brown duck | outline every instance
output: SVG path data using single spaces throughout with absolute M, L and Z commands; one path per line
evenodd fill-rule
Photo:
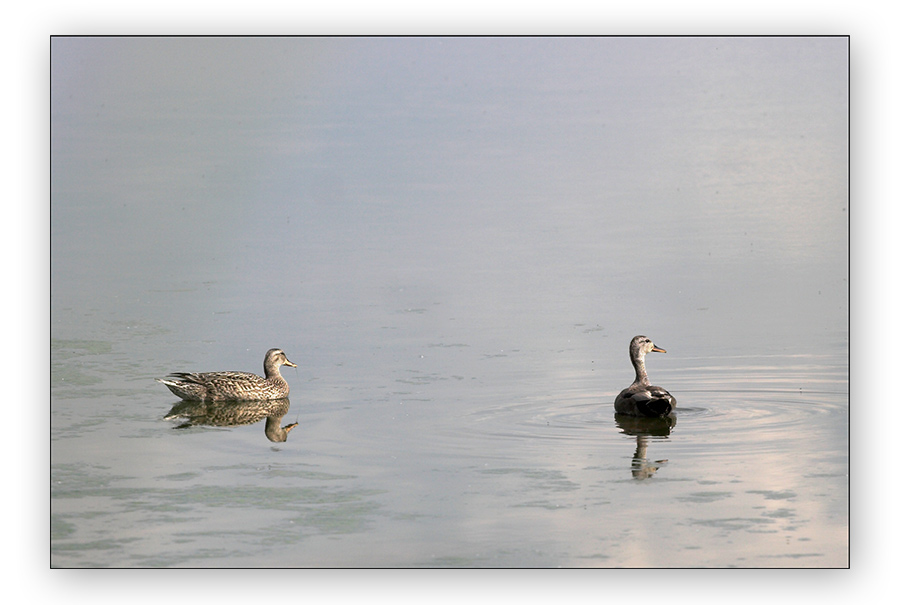
M 184 400 L 191 401 L 255 401 L 286 398 L 289 393 L 289 385 L 280 373 L 280 366 L 285 365 L 292 367 L 298 367 L 289 360 L 281 349 L 273 348 L 266 353 L 264 360 L 265 378 L 252 373 L 229 371 L 198 373 L 186 373 L 178 372 L 169 374 L 166 378 L 160 378 L 156 380 L 165 385 L 174 394 Z

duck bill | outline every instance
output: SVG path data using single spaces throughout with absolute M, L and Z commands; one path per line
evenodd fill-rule
M 664 353 L 668 352 L 666 350 L 656 346 L 655 346 L 650 350 L 653 352 L 659 352 Z
M 297 365 L 290 361 L 285 358 L 284 365 L 286 365 L 292 367 L 298 367 Z

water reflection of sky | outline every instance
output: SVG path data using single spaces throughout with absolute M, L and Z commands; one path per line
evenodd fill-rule
M 545 296 L 538 304 L 583 300 L 577 315 L 596 314 L 591 305 L 631 308 L 669 324 L 708 308 L 701 321 L 753 336 L 763 328 L 753 317 L 778 322 L 772 336 L 795 324 L 839 324 L 846 316 L 847 234 L 847 41 L 839 39 L 564 39 L 353 39 L 258 40 L 54 39 L 53 88 L 55 266 L 65 268 L 72 233 L 85 240 L 99 273 L 122 285 L 141 260 L 150 277 L 195 282 L 203 270 L 212 281 L 250 275 L 248 291 L 280 275 L 287 292 L 321 272 L 353 283 L 371 297 L 366 282 L 431 278 L 475 303 L 518 305 L 524 291 Z M 66 288 L 64 269 L 53 275 L 55 288 Z
M 422 514 L 404 503 L 419 498 L 451 517 L 422 531 L 445 540 L 459 531 L 500 536 L 520 520 L 575 539 L 583 532 L 588 515 L 546 516 L 575 492 L 626 527 L 633 511 L 616 509 L 630 484 L 635 441 L 621 437 L 607 417 L 615 450 L 583 440 L 586 410 L 611 398 L 632 379 L 625 348 L 632 335 L 645 332 L 671 352 L 652 361 L 649 374 L 691 406 L 716 412 L 701 422 L 680 421 L 672 440 L 648 443 L 647 460 L 672 459 L 655 477 L 671 499 L 706 511 L 695 520 L 706 536 L 750 531 L 761 554 L 771 538 L 749 530 L 791 515 L 803 520 L 845 515 L 846 498 L 774 501 L 793 481 L 818 490 L 804 465 L 810 444 L 784 445 L 785 421 L 804 417 L 797 395 L 763 402 L 725 391 L 732 387 L 783 389 L 826 383 L 828 414 L 845 404 L 848 282 L 847 43 L 845 39 L 235 39 L 56 39 L 52 41 L 51 148 L 51 327 L 54 338 L 95 340 L 133 358 L 113 371 L 96 370 L 104 388 L 130 389 L 152 371 L 232 369 L 255 370 L 261 350 L 281 346 L 302 368 L 287 374 L 300 424 L 287 443 L 312 448 L 352 442 L 345 464 L 328 471 L 367 480 L 396 472 L 412 483 L 387 509 Z M 624 564 L 658 565 L 651 522 L 605 536 L 623 545 Z M 846 464 L 846 424 L 820 421 L 812 436 L 838 462 L 813 461 L 829 472 Z M 405 464 L 394 470 L 383 443 L 397 444 Z M 496 486 L 507 486 L 496 518 L 477 514 L 498 504 Z M 546 437 L 565 412 L 570 433 Z M 738 488 L 750 460 L 762 470 Z M 428 492 L 437 480 L 459 500 Z M 779 417 L 776 427 L 753 413 L 761 408 Z M 101 396 L 69 417 L 106 404 Z M 133 461 L 111 462 L 126 476 Z M 605 480 L 621 471 L 628 487 Z M 825 355 L 826 372 L 808 355 Z M 169 442 L 146 445 L 162 455 Z M 493 461 L 466 460 L 471 450 Z M 409 476 L 429 478 L 418 488 Z M 694 485 L 699 472 L 710 485 Z M 662 533 L 677 541 L 678 528 Z

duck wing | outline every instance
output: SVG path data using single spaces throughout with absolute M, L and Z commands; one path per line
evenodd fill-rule
M 656 417 L 664 417 L 669 415 L 675 407 L 676 401 L 674 397 L 663 388 L 655 386 L 650 386 L 636 394 L 634 398 L 636 406 L 642 415 Z

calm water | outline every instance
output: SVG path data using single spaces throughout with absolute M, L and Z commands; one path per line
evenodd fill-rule
M 51 564 L 55 566 L 300 566 L 833 567 L 848 565 L 848 48 L 846 39 L 573 39 L 55 39 L 51 43 Z M 164 418 L 178 401 L 153 379 L 172 371 L 261 370 L 263 353 L 280 346 L 299 367 L 284 369 L 292 397 L 266 410 L 193 413 L 195 422 Z M 669 351 L 648 357 L 649 377 L 678 397 L 680 413 L 671 424 L 617 420 L 611 401 L 633 378 L 626 347 L 639 332 Z M 297 423 L 283 443 L 266 437 L 269 428 Z

